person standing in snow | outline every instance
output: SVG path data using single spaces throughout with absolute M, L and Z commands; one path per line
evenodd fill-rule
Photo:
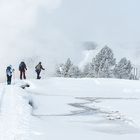
M 39 62 L 39 63 L 35 68 L 35 70 L 37 74 L 37 79 L 41 79 L 40 72 L 41 74 L 41 70 L 45 70 L 43 67 L 41 62 Z
M 12 73 L 13 75 L 14 69 L 13 70 L 12 65 L 9 65 L 6 70 L 7 80 L 7 85 L 11 85 L 12 77 Z
M 26 79 L 26 74 L 25 73 L 27 69 L 25 62 L 22 61 L 19 66 L 20 76 L 21 81 L 22 79 Z

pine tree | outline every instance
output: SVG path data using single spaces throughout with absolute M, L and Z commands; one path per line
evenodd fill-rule
M 71 58 L 68 58 L 65 64 L 61 64 L 57 66 L 56 71 L 56 76 L 63 77 L 69 77 L 69 71 L 73 65 L 70 59 Z
M 83 77 L 88 77 L 90 70 L 90 63 L 89 63 L 85 65 L 84 68 L 83 73 Z
M 86 77 L 92 77 L 90 78 L 95 77 L 94 64 L 93 60 L 92 62 L 87 64 L 88 65 L 85 65 L 83 72 L 83 76 Z
M 73 65 L 70 59 L 71 58 L 68 58 L 64 66 L 64 77 L 69 77 L 69 71 Z
M 69 71 L 68 76 L 74 78 L 78 78 L 82 77 L 82 74 L 80 70 L 77 66 L 72 66 Z
M 100 52 L 98 53 L 93 61 L 94 65 L 95 76 L 97 77 L 101 77 L 106 78 L 112 77 L 112 68 L 115 64 L 116 60 L 114 57 L 113 51 L 107 46 L 103 47 L 105 48 L 102 48 Z
M 56 68 L 56 76 L 60 77 L 64 77 L 64 64 L 59 64 L 61 65 L 57 65 Z
M 133 69 L 131 62 L 125 58 L 122 58 L 116 66 L 115 65 L 114 71 L 114 75 L 116 78 L 123 79 L 130 79 L 132 76 L 132 72 L 131 74 L 132 70 L 132 67 Z

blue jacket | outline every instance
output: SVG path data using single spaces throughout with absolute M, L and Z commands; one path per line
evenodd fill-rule
M 9 66 L 8 66 L 6 70 L 6 74 L 9 76 L 12 76 L 12 74 L 14 70 L 11 65 Z

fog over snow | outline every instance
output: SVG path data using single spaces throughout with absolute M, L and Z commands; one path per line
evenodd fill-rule
M 5 67 L 9 64 L 13 64 L 17 68 L 20 61 L 25 60 L 26 61 L 28 57 L 33 58 L 37 57 L 37 61 L 41 60 L 47 68 L 48 75 L 52 73 L 56 64 L 60 62 L 64 62 L 67 57 L 71 57 L 74 62 L 76 63 L 80 62 L 80 59 L 83 59 L 82 52 L 83 50 L 82 43 L 86 41 L 93 41 L 97 43 L 100 48 L 107 45 L 113 49 L 115 53 L 115 55 L 118 59 L 125 56 L 133 61 L 133 63 L 139 64 L 140 41 L 139 39 L 140 33 L 140 29 L 139 27 L 140 23 L 139 12 L 140 12 L 139 8 L 140 0 L 116 0 L 118 1 L 110 0 L 105 1 L 101 0 L 40 0 L 0 0 L 0 53 L 1 65 L 0 63 L 1 73 L 5 73 Z

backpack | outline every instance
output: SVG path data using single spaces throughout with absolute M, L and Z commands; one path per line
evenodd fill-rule
M 24 70 L 25 68 L 26 67 L 24 62 L 21 62 L 19 66 L 19 70 Z
M 12 69 L 9 65 L 6 70 L 6 74 L 9 76 L 12 76 Z
M 41 70 L 41 65 L 39 64 L 34 68 L 37 70 Z

